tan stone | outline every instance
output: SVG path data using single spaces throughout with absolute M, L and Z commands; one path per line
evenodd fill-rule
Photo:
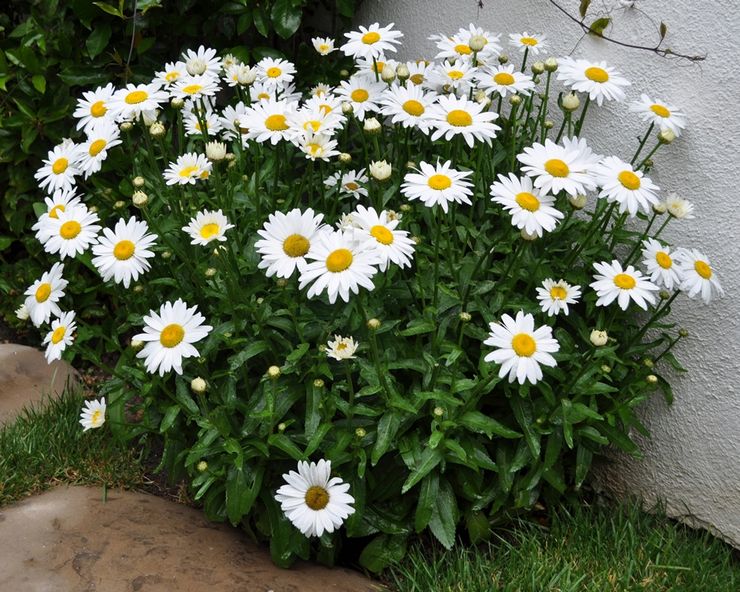
M 26 592 L 377 592 L 381 587 L 358 573 L 338 568 L 332 569 L 303 562 L 289 571 L 272 565 L 268 552 L 252 543 L 241 531 L 227 526 L 210 523 L 199 510 L 141 493 L 109 490 L 107 503 L 102 501 L 102 488 L 82 487 L 60 487 L 0 511 L 0 590 Z
M 46 396 L 58 396 L 63 391 L 68 379 L 74 380 L 74 371 L 68 363 L 58 360 L 48 364 L 42 351 L 31 347 L 13 344 L 0 344 L 0 425 L 16 417 L 22 408 L 39 402 Z

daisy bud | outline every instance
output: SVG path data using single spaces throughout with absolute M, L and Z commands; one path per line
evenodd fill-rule
M 223 160 L 226 156 L 226 145 L 221 142 L 214 141 L 206 143 L 205 148 L 207 158 L 212 161 L 219 161 Z
M 170 101 L 170 105 L 174 108 L 179 110 L 183 108 L 184 104 L 184 100 L 182 98 L 176 97 Z
M 444 409 L 441 407 L 438 406 L 434 408 L 433 413 L 435 417 L 439 418 L 443 416 L 444 414 Z
M 100 209 L 96 206 L 90 206 L 88 209 L 89 211 L 93 213 L 97 213 L 99 210 Z
M 271 379 L 275 380 L 276 379 L 281 375 L 281 371 L 279 367 L 274 365 L 273 365 L 268 368 L 267 372 L 267 376 Z
M 518 106 L 522 103 L 522 99 L 520 95 L 515 94 L 510 96 L 509 101 L 510 105 L 514 106 Z
M 287 426 L 287 424 L 283 422 L 282 422 L 278 424 L 277 428 L 280 433 L 284 432 L 286 430 Z
M 583 209 L 586 205 L 588 199 L 586 195 L 577 195 L 575 196 L 569 196 L 569 202 L 573 209 L 578 210 Z
M 521 234 L 521 238 L 527 241 L 535 241 L 538 237 L 539 236 L 535 233 L 531 233 L 531 234 L 526 231 L 526 229 L 522 229 L 520 233 Z
M 257 73 L 256 68 L 240 68 L 237 72 L 237 80 L 239 84 L 246 86 L 253 84 L 257 77 Z
M 538 425 L 542 425 L 545 423 L 546 419 L 547 418 L 543 416 L 539 416 L 538 418 L 537 416 L 536 422 Z
M 651 368 L 655 367 L 654 366 L 654 362 L 653 360 L 649 358 L 645 358 L 644 360 L 643 358 L 643 363 L 646 367 Z
M 367 118 L 364 123 L 364 132 L 371 135 L 375 135 L 380 133 L 381 129 L 381 125 L 376 118 Z
M 208 468 L 208 463 L 205 461 L 199 461 L 201 462 L 197 463 L 196 467 L 199 472 L 205 472 Z
M 412 209 L 412 207 L 408 204 L 402 204 L 399 209 L 403 212 L 410 212 Z
M 236 155 L 233 153 L 227 152 L 224 158 L 231 163 L 236 161 Z
M 552 57 L 546 59 L 544 63 L 544 67 L 547 72 L 553 72 L 557 71 L 558 67 L 558 62 L 556 58 Z
M 168 259 L 172 257 L 172 253 L 169 251 L 164 251 L 161 256 L 162 256 L 163 259 Z
M 676 138 L 675 134 L 672 130 L 668 129 L 663 129 L 658 134 L 658 141 L 663 144 L 669 144 L 673 142 Z
M 135 352 L 140 350 L 145 346 L 144 342 L 136 339 L 132 339 L 130 343 L 130 345 L 131 349 L 135 351 Z
M 277 287 L 282 288 L 286 287 L 288 283 L 287 280 L 288 279 L 281 278 L 277 280 L 276 279 L 276 283 Z
M 399 81 L 403 82 L 410 77 L 410 72 L 408 68 L 405 64 L 399 64 L 396 70 L 396 75 Z
M 651 374 L 646 377 L 647 384 L 656 384 L 658 381 L 657 375 Z
M 543 125 L 545 129 L 549 129 L 548 130 L 553 128 L 555 124 L 554 123 L 552 120 L 545 120 Z
M 194 393 L 199 394 L 204 394 L 207 390 L 207 384 L 205 380 L 200 377 L 195 377 L 191 382 L 191 389 Z
M 352 157 L 351 154 L 347 153 L 340 153 L 339 157 L 338 158 L 341 163 L 346 164 L 350 163 L 352 161 Z
M 408 169 L 416 169 L 417 165 L 414 161 L 407 161 L 406 165 L 404 166 Z
M 30 314 L 25 304 L 21 304 L 21 305 L 15 312 L 16 317 L 20 320 L 23 321 L 27 320 L 29 318 Z
M 503 65 L 504 64 L 506 64 L 509 60 L 509 59 L 508 55 L 504 54 L 500 54 L 498 57 L 498 62 Z
M 671 295 L 670 294 L 667 290 L 661 290 L 659 293 L 659 298 L 662 300 L 667 300 L 669 299 Z
M 261 306 L 264 302 L 264 298 L 263 297 L 259 297 L 258 299 L 257 297 L 256 303 Z
M 135 293 L 141 293 L 144 291 L 144 287 L 142 285 L 138 284 L 133 287 L 134 294 Z
M 363 427 L 359 427 L 355 429 L 355 434 L 357 438 L 364 438 L 366 435 L 366 431 Z
M 203 59 L 199 58 L 194 58 L 186 61 L 186 69 L 188 73 L 192 76 L 197 76 L 202 74 L 206 71 L 207 67 L 207 63 Z
M 154 137 L 160 137 L 164 135 L 166 130 L 164 125 L 159 122 L 155 122 L 150 126 L 149 130 L 150 134 Z
M 645 159 L 643 167 L 644 165 L 645 170 L 648 170 L 652 168 L 654 164 L 654 161 L 651 159 Z
M 571 92 L 566 94 L 562 98 L 562 104 L 561 104 L 563 111 L 569 112 L 573 112 L 577 110 L 580 106 L 580 99 L 576 93 Z
M 488 98 L 484 90 L 480 89 L 474 93 L 474 98 L 476 102 L 483 104 Z
M 467 312 L 463 311 L 459 313 L 459 318 L 461 322 L 470 322 L 472 318 L 471 314 Z
M 134 192 L 132 196 L 132 202 L 135 207 L 140 208 L 145 207 L 148 203 L 148 195 L 144 192 L 139 190 Z
M 341 69 L 339 73 L 339 75 L 343 78 L 345 78 L 349 76 L 349 71 L 345 69 Z
M 484 36 L 480 35 L 474 35 L 469 38 L 468 45 L 473 52 L 478 52 L 484 49 L 487 44 L 487 40 Z
M 590 335 L 590 340 L 593 345 L 597 347 L 603 346 L 607 344 L 608 339 L 608 335 L 606 331 L 593 329 Z
M 342 104 L 342 113 L 346 115 L 351 115 L 353 112 L 353 107 L 351 103 L 347 102 L 346 102 Z
M 531 71 L 532 71 L 534 75 L 539 75 L 545 72 L 545 64 L 540 61 L 536 61 L 538 62 L 534 62 L 531 66 Z
M 207 268 L 204 273 L 205 277 L 210 278 L 215 276 L 217 272 L 218 271 L 214 268 Z
M 667 206 L 665 202 L 659 202 L 653 205 L 653 210 L 656 214 L 660 215 L 665 214 L 667 210 Z
M 372 330 L 376 330 L 380 328 L 381 324 L 380 320 L 376 318 L 372 318 L 367 321 L 367 325 L 368 329 Z
M 370 163 L 369 167 L 369 171 L 372 177 L 379 181 L 384 181 L 391 177 L 392 169 L 391 165 L 384 160 L 380 161 L 374 161 Z
M 124 121 L 119 126 L 121 131 L 126 132 L 130 131 L 133 127 L 132 123 L 128 121 Z
M 381 78 L 384 82 L 389 83 L 393 81 L 396 77 L 396 73 L 394 69 L 390 66 L 386 64 L 382 69 L 381 74 Z
M 421 244 L 422 242 L 422 238 L 418 236 L 412 236 L 411 239 L 417 246 Z
M 134 187 L 139 188 L 143 187 L 145 184 L 145 179 L 140 176 L 136 176 L 132 181 Z
M 611 366 L 605 364 L 600 367 L 601 371 L 606 374 L 609 374 L 612 370 Z
M 316 388 L 323 388 L 325 384 L 323 380 L 319 378 L 318 378 L 313 381 L 313 386 Z
M 122 209 L 126 204 L 127 203 L 122 200 L 117 200 L 113 205 L 114 209 Z

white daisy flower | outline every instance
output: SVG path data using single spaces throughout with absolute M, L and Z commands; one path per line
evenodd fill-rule
M 30 314 L 27 307 L 23 302 L 20 307 L 15 310 L 15 315 L 17 319 L 21 321 L 25 321 L 30 318 Z
M 383 55 L 386 51 L 397 52 L 395 45 L 401 45 L 399 39 L 404 36 L 401 32 L 393 30 L 394 23 L 391 23 L 385 27 L 380 27 L 378 23 L 374 23 L 368 28 L 360 26 L 358 31 L 353 31 L 343 34 L 348 40 L 341 48 L 345 55 L 356 58 L 378 58 Z
M 338 361 L 355 358 L 355 353 L 359 345 L 352 337 L 343 337 L 340 335 L 334 335 L 334 340 L 329 340 L 327 344 L 326 355 Z
M 600 107 L 604 100 L 612 100 L 621 101 L 626 97 L 623 88 L 631 84 L 612 67 L 607 66 L 605 62 L 598 62 L 582 59 L 575 59 L 568 57 L 563 57 L 559 63 L 557 78 L 575 91 L 587 93 L 591 100 L 595 100 Z
M 456 34 L 450 37 L 442 35 L 434 35 L 430 36 L 430 40 L 435 41 L 439 52 L 435 55 L 435 60 L 464 60 L 471 61 L 474 53 L 467 41 L 460 34 Z
M 109 111 L 109 102 L 115 90 L 113 83 L 109 83 L 104 87 L 99 87 L 92 91 L 83 92 L 82 98 L 78 100 L 73 116 L 79 120 L 77 124 L 77 129 L 85 129 L 103 120 L 112 118 Z
M 247 108 L 247 112 L 242 119 L 243 125 L 249 129 L 249 138 L 261 143 L 268 141 L 275 146 L 280 140 L 290 140 L 296 132 L 291 129 L 287 119 L 296 109 L 296 104 L 282 100 L 278 101 L 268 99 L 259 102 Z
M 563 279 L 556 281 L 550 278 L 546 278 L 542 283 L 542 287 L 537 287 L 537 299 L 539 300 L 541 309 L 550 316 L 554 316 L 562 312 L 567 316 L 569 312 L 568 304 L 576 304 L 581 296 L 581 287 L 578 285 L 571 285 Z
M 191 75 L 200 75 L 208 73 L 214 76 L 218 76 L 222 67 L 222 60 L 217 57 L 217 50 L 210 48 L 206 48 L 202 45 L 195 51 L 188 49 L 182 54 L 181 59 L 186 63 L 186 71 Z
M 58 219 L 58 212 L 64 212 L 68 207 L 72 207 L 82 204 L 80 197 L 75 194 L 74 190 L 67 190 L 61 189 L 54 192 L 53 196 L 44 198 L 47 211 L 40 216 L 38 221 L 33 225 L 32 230 L 36 232 L 36 238 L 42 243 L 46 241 L 50 235 L 51 228 L 46 222 L 46 218 Z
M 245 145 L 248 129 L 242 126 L 242 118 L 247 114 L 247 106 L 240 101 L 234 105 L 230 105 L 226 106 L 218 117 L 219 125 L 223 139 L 228 140 L 232 140 L 238 137 L 243 140 L 242 145 Z
M 127 222 L 122 217 L 116 224 L 113 230 L 104 227 L 102 235 L 98 237 L 98 244 L 94 245 L 92 251 L 95 256 L 92 261 L 105 282 L 113 278 L 116 284 L 123 283 L 124 288 L 128 288 L 132 280 L 137 281 L 139 276 L 150 269 L 150 264 L 147 260 L 155 256 L 150 249 L 154 244 L 157 236 L 149 233 L 148 224 L 144 221 L 137 221 L 135 217 L 131 217 Z
M 256 64 L 258 79 L 267 89 L 280 89 L 291 83 L 296 72 L 295 65 L 285 59 L 277 58 L 265 57 Z
M 542 34 L 530 34 L 526 32 L 519 34 L 510 34 L 509 36 L 511 45 L 523 52 L 528 50 L 531 55 L 538 55 L 541 51 L 545 51 L 547 46 L 546 39 L 546 35 Z
M 476 70 L 469 64 L 460 60 L 452 62 L 446 61 L 431 67 L 427 74 L 424 85 L 431 90 L 438 93 L 446 93 L 454 90 L 461 94 L 467 94 L 471 87 Z
M 352 216 L 352 223 L 357 229 L 354 238 L 375 248 L 380 255 L 379 270 L 384 273 L 391 262 L 402 268 L 410 267 L 415 249 L 415 242 L 410 239 L 407 231 L 397 229 L 400 220 L 390 218 L 388 211 L 381 211 L 379 215 L 373 207 L 367 208 L 359 204 Z
M 647 94 L 642 94 L 640 100 L 633 102 L 630 106 L 629 111 L 638 113 L 642 120 L 656 125 L 662 131 L 668 130 L 673 132 L 677 138 L 686 126 L 686 115 L 675 107 L 658 100 L 652 100 Z
M 624 271 L 618 260 L 614 260 L 610 263 L 604 262 L 592 264 L 599 273 L 594 275 L 595 281 L 589 285 L 596 291 L 598 298 L 595 306 L 607 306 L 616 300 L 622 310 L 626 310 L 631 299 L 643 310 L 647 310 L 649 304 L 655 304 L 655 294 L 660 288 L 645 278 L 642 273 L 630 265 Z
M 643 241 L 644 248 L 642 250 L 643 261 L 652 282 L 668 290 L 672 289 L 679 286 L 682 280 L 682 275 L 679 264 L 678 266 L 671 256 L 670 247 L 663 245 L 655 239 L 651 238 Z
M 358 120 L 363 121 L 368 113 L 377 113 L 380 109 L 380 104 L 386 85 L 375 81 L 374 78 L 364 75 L 354 75 L 347 81 L 342 81 L 336 91 L 337 96 L 352 105 L 354 114 Z
M 105 397 L 103 397 L 99 400 L 85 401 L 84 406 L 81 412 L 79 423 L 84 427 L 83 431 L 87 431 L 90 429 L 100 428 L 105 422 L 106 404 Z
M 250 84 L 256 80 L 257 76 L 257 72 L 256 68 L 252 68 L 245 64 L 240 63 L 238 64 L 233 64 L 225 68 L 223 79 L 230 87 L 242 86 Z
M 339 155 L 339 153 L 336 149 L 337 145 L 337 141 L 332 139 L 328 134 L 316 134 L 309 132 L 301 137 L 297 144 L 300 150 L 305 154 L 306 158 L 314 161 L 318 159 L 327 161 L 332 157 Z
M 129 83 L 126 87 L 115 92 L 109 102 L 109 107 L 112 115 L 118 120 L 133 120 L 137 119 L 145 113 L 150 113 L 156 111 L 161 104 L 168 101 L 168 93 L 160 88 L 159 83 L 141 84 L 136 85 Z
M 574 197 L 580 194 L 584 194 L 596 188 L 596 183 L 590 171 L 602 157 L 593 153 L 586 143 L 585 139 L 570 138 L 564 138 L 562 147 L 546 138 L 545 144 L 536 143 L 529 147 L 524 148 L 524 153 L 518 155 L 517 159 L 524 165 L 521 170 L 527 175 L 535 178 L 534 186 L 547 193 L 556 194 L 563 191 Z
M 390 116 L 393 124 L 399 123 L 405 128 L 415 127 L 423 133 L 428 134 L 430 126 L 428 111 L 436 100 L 437 94 L 430 92 L 424 92 L 420 86 L 414 85 L 411 81 L 407 81 L 404 86 L 394 85 L 385 92 L 381 99 L 382 106 L 381 113 L 385 116 Z
M 478 62 L 485 63 L 499 54 L 501 47 L 499 43 L 500 37 L 470 23 L 468 29 L 460 28 L 457 33 L 451 36 L 438 34 L 430 36 L 430 40 L 435 41 L 437 47 L 440 51 L 434 59 L 463 58 L 472 60 L 473 50 L 471 46 L 474 37 L 476 44 L 482 44 L 483 48 L 477 53 Z
M 535 84 L 530 76 L 515 69 L 514 64 L 509 64 L 496 67 L 489 67 L 484 69 L 476 74 L 476 78 L 478 82 L 478 88 L 483 89 L 488 96 L 495 92 L 504 98 L 509 94 L 519 94 L 528 95 L 535 88 Z
M 530 178 L 526 177 L 519 178 L 510 172 L 508 177 L 501 174 L 498 175 L 498 180 L 491 185 L 490 190 L 492 201 L 503 206 L 505 210 L 511 214 L 513 225 L 531 235 L 542 237 L 543 231 L 550 232 L 555 228 L 559 220 L 563 218 L 564 214 L 555 208 L 555 198 L 550 195 L 535 188 Z
M 331 95 L 333 91 L 334 87 L 331 86 L 325 83 L 319 83 L 312 87 L 309 93 L 310 98 L 314 98 L 319 97 Z
M 286 483 L 278 489 L 275 496 L 287 518 L 307 537 L 322 536 L 324 532 L 331 533 L 342 525 L 343 521 L 355 511 L 352 505 L 356 500 L 348 493 L 350 485 L 337 477 L 331 478 L 331 461 L 321 459 L 318 463 L 298 461 L 298 472 L 292 471 L 282 476 Z
M 75 312 L 71 311 L 66 313 L 61 314 L 59 318 L 52 321 L 51 326 L 51 331 L 47 333 L 43 341 L 43 345 L 47 345 L 45 352 L 45 358 L 49 364 L 55 360 L 61 359 L 62 353 L 74 340 L 74 333 L 76 329 L 75 316 Z
M 473 184 L 465 179 L 472 175 L 472 171 L 458 171 L 451 168 L 451 161 L 447 161 L 443 164 L 434 166 L 425 162 L 421 162 L 417 173 L 409 173 L 405 175 L 401 190 L 404 195 L 410 200 L 420 199 L 428 208 L 439 204 L 447 214 L 450 202 L 471 204 L 470 197 L 473 193 L 472 189 Z
M 383 70 L 386 66 L 394 70 L 396 69 L 398 62 L 380 55 L 377 59 L 373 60 L 372 58 L 359 58 L 356 62 L 356 75 L 366 76 L 376 80 L 376 72 L 379 78 Z
M 179 298 L 174 303 L 168 302 L 162 304 L 158 313 L 151 310 L 148 316 L 144 316 L 144 332 L 136 335 L 132 339 L 145 342 L 145 346 L 137 353 L 137 358 L 143 358 L 148 372 L 153 374 L 157 372 L 161 376 L 173 369 L 178 374 L 182 374 L 182 360 L 188 358 L 200 355 L 193 344 L 205 338 L 213 328 L 203 324 L 205 318 L 197 312 L 197 306 L 189 307 Z
M 208 74 L 194 76 L 186 75 L 175 82 L 170 89 L 171 96 L 187 100 L 196 100 L 205 97 L 214 97 L 220 89 L 219 80 L 215 75 Z
M 357 294 L 361 286 L 371 291 L 375 288 L 372 278 L 377 272 L 379 258 L 376 249 L 358 245 L 353 240 L 351 232 L 321 232 L 316 240 L 312 241 L 310 249 L 306 255 L 306 263 L 301 272 L 299 280 L 299 290 L 311 284 L 307 294 L 308 299 L 320 295 L 325 291 L 328 293 L 329 303 L 334 304 L 338 295 L 348 303 L 350 292 Z
M 439 96 L 436 104 L 431 106 L 429 110 L 429 115 L 434 132 L 431 137 L 432 142 L 443 136 L 445 140 L 450 140 L 457 135 L 462 135 L 468 146 L 472 149 L 475 141 L 483 141 L 487 144 L 491 145 L 491 140 L 501 128 L 493 123 L 498 117 L 497 113 L 484 110 L 484 106 L 465 97 L 459 98 L 452 96 Z
M 342 126 L 344 119 L 338 112 L 327 111 L 315 106 L 309 107 L 303 107 L 292 113 L 288 117 L 288 124 L 299 134 L 304 135 L 310 133 L 320 133 L 328 135 L 332 135 Z
M 212 168 L 212 164 L 204 154 L 186 153 L 177 158 L 176 162 L 170 162 L 168 168 L 162 173 L 167 185 L 176 185 L 194 184 L 199 180 L 204 180 L 209 178 Z
M 320 55 L 325 56 L 337 50 L 339 48 L 335 48 L 334 41 L 333 39 L 328 37 L 324 38 L 320 37 L 315 37 L 311 39 L 311 41 L 314 48 Z
M 724 297 L 724 291 L 708 259 L 699 251 L 695 249 L 680 249 L 676 254 L 676 259 L 683 277 L 679 288 L 691 298 L 700 295 L 704 303 L 709 304 L 713 299 Z
M 213 241 L 226 242 L 225 232 L 235 226 L 229 223 L 225 216 L 220 209 L 216 211 L 210 211 L 206 210 L 198 212 L 196 216 L 190 220 L 189 224 L 181 229 L 189 234 L 192 239 L 191 244 L 196 245 L 207 245 Z
M 275 98 L 277 94 L 276 89 L 269 88 L 261 82 L 256 82 L 251 85 L 249 90 L 250 94 L 250 99 L 253 103 L 263 101 L 278 100 Z
M 63 211 L 57 210 L 57 218 L 48 217 L 42 223 L 37 235 L 45 250 L 51 254 L 59 253 L 61 259 L 68 257 L 74 257 L 85 252 L 90 245 L 97 243 L 97 234 L 101 227 L 97 223 L 99 219 L 96 213 L 91 212 L 83 203 L 72 207 L 68 207 Z
M 25 292 L 26 298 L 24 303 L 33 324 L 37 327 L 48 322 L 52 314 L 61 316 L 61 310 L 57 303 L 64 295 L 64 291 L 69 282 L 62 277 L 64 265 L 58 262 L 53 265 L 50 271 L 43 273 L 40 279 L 35 281 Z
M 109 149 L 121 144 L 119 127 L 112 120 L 104 120 L 99 123 L 87 128 L 87 140 L 83 143 L 77 146 L 77 168 L 82 171 L 86 180 L 90 175 L 99 171 L 107 157 Z
M 668 213 L 676 219 L 693 219 L 694 204 L 680 197 L 676 193 L 672 193 L 667 196 L 665 203 Z
M 39 188 L 44 189 L 50 194 L 60 190 L 71 191 L 76 182 L 74 178 L 82 173 L 77 165 L 78 151 L 77 146 L 70 140 L 65 140 L 48 152 L 47 158 L 43 160 L 43 166 L 33 175 L 39 183 Z
M 422 61 L 406 62 L 405 64 L 409 71 L 409 78 L 408 80 L 416 86 L 423 85 L 427 78 L 429 70 L 433 67 L 431 63 L 421 60 Z
M 507 374 L 510 383 L 516 379 L 520 385 L 528 381 L 534 385 L 544 377 L 540 366 L 556 367 L 557 363 L 552 354 L 559 351 L 559 342 L 552 337 L 552 328 L 546 325 L 535 329 L 533 315 L 519 311 L 514 319 L 505 313 L 499 323 L 490 323 L 490 334 L 483 344 L 495 347 L 494 351 L 486 355 L 483 360 L 500 364 L 499 377 L 504 378 Z
M 156 73 L 155 80 L 160 83 L 161 86 L 166 88 L 172 86 L 177 82 L 188 75 L 186 65 L 183 61 L 179 61 L 175 62 L 166 63 L 163 70 Z
M 216 137 L 221 131 L 222 127 L 221 120 L 215 112 L 208 111 L 200 117 L 204 120 L 206 134 L 210 137 Z M 191 136 L 202 137 L 203 133 L 201 121 L 195 112 L 188 112 L 183 121 L 186 135 Z
M 604 158 L 598 165 L 591 169 L 591 173 L 602 190 L 599 195 L 600 198 L 606 198 L 609 203 L 619 203 L 619 213 L 629 212 L 630 216 L 634 217 L 641 208 L 645 213 L 649 213 L 653 205 L 657 204 L 659 200 L 655 192 L 660 189 L 641 171 L 635 169 L 629 164 L 614 156 Z
M 255 243 L 255 248 L 262 258 L 257 268 L 266 269 L 266 277 L 290 278 L 297 267 L 300 273 L 307 263 L 305 257 L 319 233 L 323 231 L 323 214 L 316 214 L 310 207 L 304 212 L 296 208 L 286 214 L 281 212 L 270 214 L 268 220 L 258 232 L 261 239 Z
M 338 191 L 352 196 L 357 199 L 368 196 L 368 191 L 364 185 L 368 183 L 369 179 L 365 173 L 365 168 L 358 170 L 350 170 L 343 173 L 339 171 L 324 180 L 324 184 L 328 187 L 339 187 Z

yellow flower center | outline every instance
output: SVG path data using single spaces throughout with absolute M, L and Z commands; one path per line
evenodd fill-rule
M 101 152 L 106 148 L 107 142 L 105 139 L 98 139 L 91 143 L 88 151 L 90 156 L 93 157 L 97 156 Z
M 127 104 L 138 104 L 144 101 L 148 98 L 148 93 L 142 90 L 137 90 L 129 93 L 124 99 Z
M 345 350 L 348 347 L 346 343 L 345 342 L 341 342 L 336 346 L 336 350 L 341 351 Z
M 282 73 L 282 70 L 278 67 L 271 67 L 266 70 L 266 75 L 271 78 L 275 78 L 279 77 Z
M 97 409 L 91 414 L 90 421 L 92 427 L 98 427 L 102 424 L 103 414 L 101 410 Z
M 186 94 L 191 95 L 195 94 L 199 92 L 203 89 L 203 86 L 199 84 L 191 84 L 182 88 L 182 92 Z
M 290 257 L 303 257 L 308 251 L 310 247 L 310 243 L 308 239 L 299 234 L 292 234 L 283 241 L 283 249 L 286 255 Z
M 375 66 L 375 71 L 379 74 L 381 74 L 383 69 L 385 65 L 385 62 L 381 61 L 376 61 Z
M 330 272 L 337 273 L 344 271 L 350 267 L 353 261 L 353 255 L 348 249 L 340 248 L 330 253 L 326 260 L 326 267 Z
M 672 260 L 670 256 L 664 252 L 660 251 L 656 253 L 655 259 L 661 268 L 666 269 L 670 269 L 672 266 Z
M 286 121 L 286 117 L 281 114 L 275 114 L 267 117 L 265 121 L 265 126 L 268 130 L 275 131 L 282 131 L 287 130 L 289 126 Z
M 178 324 L 168 324 L 162 331 L 160 335 L 160 342 L 164 347 L 171 348 L 175 347 L 183 340 L 185 333 L 183 327 Z
M 663 106 L 658 104 L 653 104 L 650 108 L 652 112 L 662 118 L 670 118 L 671 114 L 670 110 Z
M 518 333 L 512 337 L 512 348 L 517 355 L 521 357 L 530 357 L 536 352 L 536 342 L 529 334 L 523 333 Z
M 515 79 L 513 75 L 509 73 L 505 72 L 501 72 L 496 74 L 493 78 L 496 84 L 508 86 L 514 83 Z
M 367 90 L 363 89 L 356 89 L 350 94 L 352 101 L 357 102 L 364 102 L 369 98 L 369 94 Z
M 459 44 L 454 47 L 454 49 L 458 54 L 463 55 L 468 55 L 472 53 L 471 49 L 468 45 L 464 44 Z
M 317 486 L 312 486 L 306 491 L 305 500 L 306 505 L 312 510 L 317 511 L 324 509 L 329 504 L 329 495 L 325 488 Z
M 90 109 L 90 113 L 93 117 L 97 118 L 102 117 L 107 113 L 107 108 L 103 101 L 97 101 L 91 105 Z
M 260 100 L 268 100 L 270 99 L 270 95 L 268 93 L 262 92 L 263 93 L 259 93 L 257 97 Z
M 625 170 L 619 173 L 618 178 L 619 182 L 627 189 L 632 190 L 636 190 L 640 188 L 641 184 L 640 178 L 632 171 Z
M 168 72 L 165 76 L 165 80 L 168 82 L 172 82 L 178 79 L 180 74 L 176 71 L 171 71 L 173 72 Z
M 520 42 L 524 45 L 532 47 L 536 46 L 538 44 L 538 40 L 532 37 L 520 37 Z
M 540 206 L 540 202 L 538 198 L 533 194 L 529 192 L 521 192 L 516 195 L 515 200 L 518 205 L 523 209 L 532 212 L 539 210 Z
M 324 43 L 319 45 L 319 51 L 322 53 L 324 53 L 328 51 L 330 46 Z
M 361 41 L 365 44 L 370 45 L 375 43 L 379 41 L 381 37 L 379 33 L 374 31 L 372 31 L 367 33 L 362 36 Z
M 74 238 L 80 233 L 81 229 L 80 223 L 74 220 L 70 220 L 62 224 L 60 230 L 60 234 L 62 238 L 69 240 Z
M 467 112 L 463 110 L 456 109 L 451 111 L 447 115 L 447 122 L 452 125 L 456 127 L 463 127 L 470 126 L 473 121 L 472 116 Z
M 218 234 L 220 232 L 220 228 L 218 224 L 211 222 L 213 223 L 208 223 L 202 226 L 199 232 L 202 238 L 207 240 Z
M 355 191 L 359 189 L 359 185 L 356 183 L 351 181 L 344 184 L 345 189 L 346 189 L 350 191 Z
M 53 332 L 51 339 L 52 344 L 57 344 L 62 341 L 64 337 L 67 329 L 63 326 L 58 326 Z
M 624 273 L 620 273 L 615 276 L 613 280 L 615 285 L 619 288 L 622 289 L 630 290 L 634 288 L 636 284 L 636 280 L 630 275 Z
M 384 226 L 380 225 L 374 225 L 370 230 L 370 234 L 380 243 L 384 245 L 389 245 L 393 243 L 394 239 L 392 232 Z
M 425 109 L 421 102 L 413 99 L 409 99 L 403 103 L 402 108 L 405 112 L 413 116 L 421 116 L 425 111 Z
M 68 158 L 62 157 L 56 160 L 52 165 L 52 172 L 58 175 L 64 173 L 68 167 L 69 163 Z
M 35 293 L 35 297 L 38 303 L 42 303 L 46 301 L 50 297 L 51 291 L 51 283 L 44 283 L 39 285 Z
M 321 123 L 317 120 L 312 120 L 305 122 L 303 126 L 304 130 L 308 131 L 311 130 L 315 133 L 316 131 L 317 133 L 321 126 Z
M 562 300 L 566 299 L 567 295 L 566 289 L 558 285 L 554 285 L 550 290 L 550 295 L 553 300 Z
M 447 74 L 449 75 L 447 76 L 453 80 L 458 80 L 464 76 L 464 72 L 457 70 L 449 70 Z
M 321 144 L 315 143 L 308 143 L 306 146 L 308 149 L 310 155 L 315 156 L 319 153 L 321 152 L 322 148 Z
M 184 178 L 189 177 L 199 170 L 199 166 L 192 165 L 190 166 L 185 167 L 179 171 L 179 176 Z
M 545 171 L 552 176 L 555 177 L 563 178 L 568 176 L 570 172 L 568 165 L 562 160 L 558 159 L 551 159 L 546 161 L 544 167 Z
M 135 246 L 133 242 L 129 240 L 121 240 L 114 246 L 113 253 L 114 257 L 118 260 L 122 261 L 130 259 L 133 255 L 135 250 Z
M 415 74 L 411 75 L 409 79 L 411 80 L 413 84 L 417 85 L 421 85 L 424 81 L 424 77 L 423 74 L 416 73 L 418 74 Z
M 701 260 L 697 260 L 694 265 L 695 271 L 704 279 L 710 279 L 712 275 L 712 270 L 709 264 Z
M 49 217 L 54 219 L 58 219 L 58 212 L 60 211 L 64 212 L 66 207 L 62 204 L 58 204 L 51 208 L 49 212 Z
M 452 184 L 452 180 L 447 175 L 441 174 L 435 174 L 430 176 L 428 180 L 428 186 L 435 190 L 444 190 L 449 188 Z
M 609 79 L 609 74 L 604 69 L 597 67 L 593 66 L 585 69 L 585 76 L 590 80 L 599 83 L 606 83 Z
M 326 104 L 322 104 L 319 106 L 319 110 L 326 114 L 330 113 L 332 111 L 332 107 L 330 105 Z

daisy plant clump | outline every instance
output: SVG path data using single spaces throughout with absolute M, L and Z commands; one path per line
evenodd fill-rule
M 116 88 L 110 85 L 82 93 L 68 140 L 52 148 L 36 176 L 39 188 L 38 221 L 32 229 L 48 256 L 49 270 L 27 287 L 17 315 L 40 328 L 48 360 L 80 355 L 109 372 L 98 403 L 88 405 L 80 420 L 85 429 L 103 426 L 119 438 L 163 438 L 162 468 L 172 477 L 184 476 L 210 518 L 238 524 L 268 543 L 279 565 L 313 557 L 330 564 L 350 537 L 364 545 L 359 561 L 373 571 L 402 555 L 410 539 L 427 531 L 450 548 L 461 533 L 473 541 L 489 537 L 491 522 L 582 487 L 594 457 L 609 443 L 638 455 L 630 430 L 645 432 L 634 409 L 657 390 L 672 400 L 668 375 L 683 370 L 673 351 L 686 334 L 669 315 L 675 298 L 709 303 L 723 294 L 717 273 L 701 245 L 670 245 L 662 236 L 667 224 L 688 225 L 698 207 L 654 180 L 653 168 L 687 120 L 669 99 L 632 91 L 627 76 L 596 57 L 553 59 L 542 33 L 517 32 L 506 38 L 475 26 L 433 36 L 439 51 L 435 61 L 399 61 L 396 53 L 403 36 L 393 25 L 372 24 L 339 39 L 315 38 L 316 60 L 353 59 L 355 65 L 338 86 L 304 78 L 294 64 L 274 56 L 248 65 L 204 47 L 187 51 L 147 81 Z M 647 127 L 632 154 L 598 154 L 590 141 L 588 115 L 606 103 Z

